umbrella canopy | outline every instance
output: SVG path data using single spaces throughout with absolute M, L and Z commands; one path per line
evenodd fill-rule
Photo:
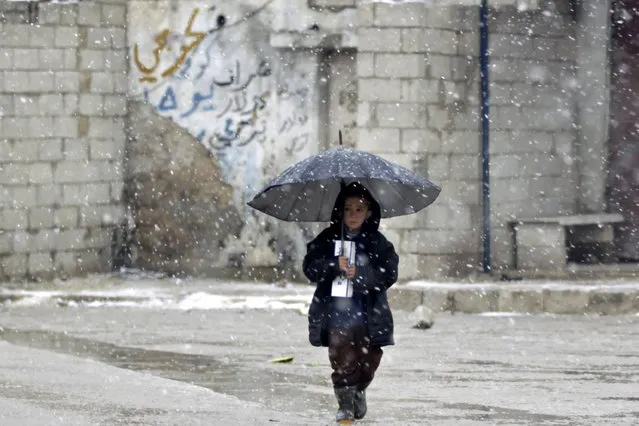
M 405 168 L 372 154 L 352 149 L 336 148 L 307 158 L 291 166 L 274 179 L 247 204 L 269 215 L 285 221 L 312 222 L 329 222 L 335 201 L 341 189 L 352 182 L 357 182 L 366 187 L 379 204 L 382 218 L 387 218 L 415 213 L 429 205 L 435 200 L 441 191 L 440 187 L 421 176 Z

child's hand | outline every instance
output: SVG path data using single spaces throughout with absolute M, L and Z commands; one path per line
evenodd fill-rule
M 339 270 L 345 272 L 346 272 L 349 267 L 348 262 L 348 258 L 345 256 L 341 256 L 338 258 L 339 262 Z
M 344 272 L 347 278 L 352 280 L 355 276 L 356 270 L 355 265 L 349 265 L 347 256 L 341 256 L 338 258 L 339 262 L 339 267 L 340 271 Z
M 356 274 L 356 270 L 355 265 L 352 265 L 348 267 L 345 272 L 347 278 L 353 280 Z

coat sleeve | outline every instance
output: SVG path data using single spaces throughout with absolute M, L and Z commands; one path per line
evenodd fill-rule
M 305 275 L 311 282 L 318 283 L 325 281 L 331 281 L 339 275 L 339 269 L 337 257 L 333 255 L 333 248 L 330 241 L 321 233 L 317 238 L 310 242 L 307 246 L 307 251 L 303 261 L 303 271 Z
M 377 250 L 372 259 L 369 256 L 369 262 L 356 266 L 356 277 L 354 281 L 355 288 L 360 291 L 384 291 L 391 287 L 397 280 L 398 276 L 398 266 L 399 258 L 392 243 L 387 240 L 383 235 L 380 235 Z

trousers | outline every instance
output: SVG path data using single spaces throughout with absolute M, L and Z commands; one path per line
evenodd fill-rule
M 328 350 L 329 358 L 333 371 L 331 375 L 332 383 L 335 388 L 356 386 L 358 390 L 364 390 L 372 381 L 381 361 L 383 350 L 378 346 L 372 346 L 365 327 L 358 327 L 354 328 L 333 328 L 328 331 Z

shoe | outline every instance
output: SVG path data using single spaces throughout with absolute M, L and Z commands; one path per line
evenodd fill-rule
M 356 390 L 354 397 L 354 418 L 358 420 L 363 419 L 366 414 L 367 410 L 366 395 L 366 390 Z
M 354 400 L 356 391 L 356 387 L 344 387 L 340 388 L 334 388 L 334 389 L 338 404 L 338 410 L 336 416 L 336 422 L 339 424 L 351 424 L 355 421 L 354 410 Z

